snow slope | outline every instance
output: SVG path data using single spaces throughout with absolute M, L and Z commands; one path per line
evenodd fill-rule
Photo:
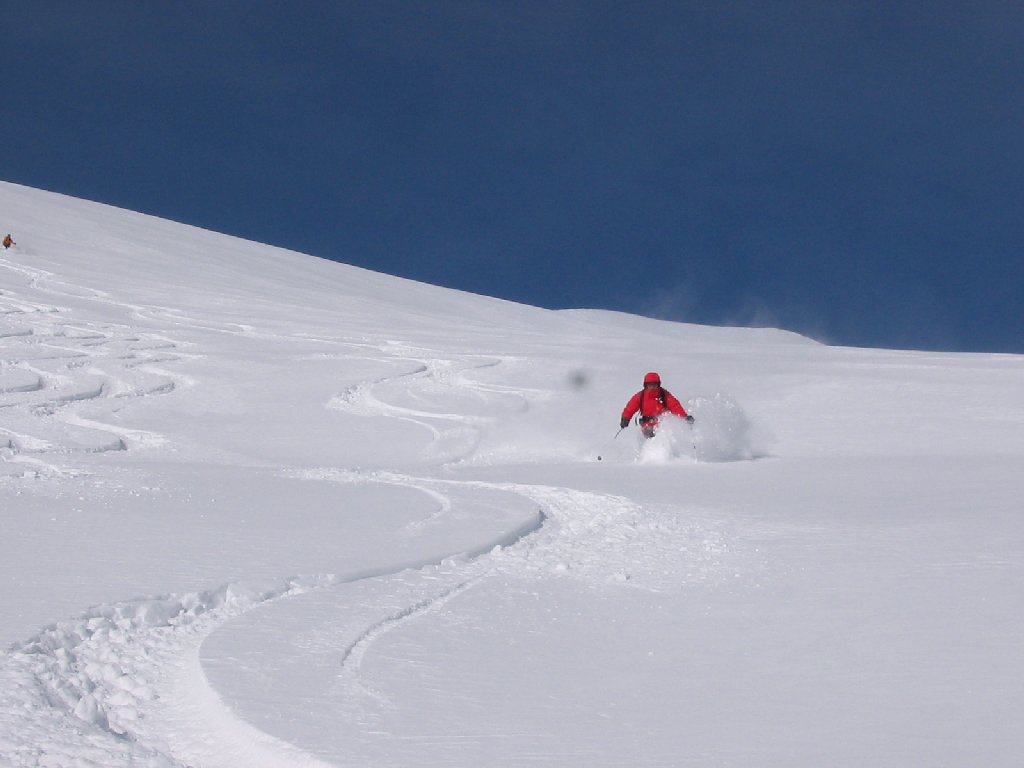
M 19 244 L 0 254 L 0 634 L 0 764 L 14 766 L 968 766 L 1017 766 L 1024 751 L 1024 522 L 1024 357 L 832 348 L 777 330 L 699 327 L 596 311 L 548 311 L 425 285 L 15 185 L 0 184 L 0 224 Z M 616 437 L 618 413 L 650 368 L 693 410 L 697 428 L 678 427 L 641 446 L 634 426 Z

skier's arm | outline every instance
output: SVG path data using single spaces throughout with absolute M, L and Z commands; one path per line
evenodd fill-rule
M 620 419 L 620 427 L 625 428 L 633 416 L 639 409 L 641 400 L 642 392 L 639 392 L 631 398 L 622 412 Z
M 671 413 L 684 419 L 691 420 L 691 418 L 678 399 L 666 390 L 663 390 L 665 395 L 665 402 L 666 406 Z

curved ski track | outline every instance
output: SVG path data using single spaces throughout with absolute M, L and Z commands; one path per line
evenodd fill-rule
M 120 427 L 112 417 L 128 400 L 171 393 L 184 378 L 162 366 L 183 358 L 178 342 L 159 334 L 134 332 L 129 326 L 115 324 L 89 325 L 62 322 L 67 310 L 24 294 L 54 293 L 76 301 L 112 302 L 101 293 L 73 288 L 61 283 L 64 293 L 50 286 L 46 273 L 0 261 L 0 265 L 29 279 L 23 290 L 0 290 L 0 413 L 4 414 L 0 435 L 0 475 L 60 476 L 66 472 L 59 459 L 63 455 L 87 452 L 119 451 L 162 444 L 162 435 Z

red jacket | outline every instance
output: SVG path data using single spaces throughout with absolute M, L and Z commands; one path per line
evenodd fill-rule
M 679 401 L 666 389 L 660 387 L 649 391 L 645 388 L 633 396 L 626 405 L 621 416 L 622 420 L 627 421 L 639 411 L 642 421 L 655 420 L 664 413 L 669 412 L 677 416 L 685 418 L 688 414 Z

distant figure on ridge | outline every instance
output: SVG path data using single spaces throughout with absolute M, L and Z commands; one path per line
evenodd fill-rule
M 5 249 L 9 249 L 11 246 L 16 244 L 9 232 L 3 239 L 2 244 Z
M 661 379 L 657 372 L 649 372 L 644 377 L 642 390 L 638 392 L 629 400 L 622 413 L 620 421 L 620 428 L 625 430 L 634 414 L 640 412 L 639 424 L 645 438 L 652 438 L 656 433 L 661 418 L 666 412 L 679 417 L 692 424 L 695 418 L 688 414 L 677 398 L 661 386 Z

